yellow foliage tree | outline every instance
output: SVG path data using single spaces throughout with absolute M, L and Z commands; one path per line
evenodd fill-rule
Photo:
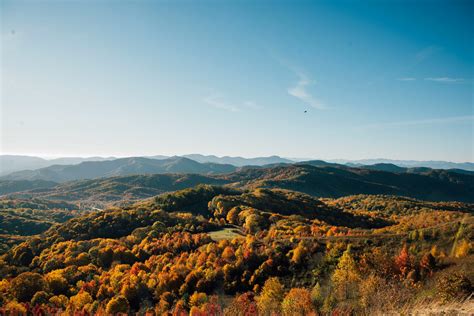
M 82 291 L 77 294 L 76 295 L 71 297 L 70 300 L 71 308 L 75 311 L 80 311 L 84 308 L 89 304 L 93 302 L 93 300 L 91 296 L 88 292 Z
M 277 277 L 273 277 L 266 280 L 262 289 L 260 296 L 256 298 L 259 315 L 266 315 L 279 314 L 281 310 L 280 306 L 284 296 L 284 289 L 282 285 Z
M 471 243 L 466 240 L 467 239 L 463 239 L 457 243 L 455 248 L 454 255 L 456 258 L 460 258 L 465 257 L 469 254 L 471 247 Z
M 332 281 L 334 286 L 336 297 L 342 300 L 347 299 L 353 297 L 356 290 L 357 283 L 360 279 L 359 273 L 357 268 L 356 263 L 351 253 L 351 246 L 349 245 L 339 260 L 337 267 L 332 276 Z
M 11 301 L 5 305 L 5 310 L 12 314 L 10 315 L 27 315 L 27 310 L 24 305 L 21 304 L 16 301 Z
M 207 302 L 207 295 L 204 293 L 198 292 L 194 292 L 191 296 L 189 300 L 189 305 L 192 306 L 196 306 L 198 307 L 202 305 L 206 302 Z

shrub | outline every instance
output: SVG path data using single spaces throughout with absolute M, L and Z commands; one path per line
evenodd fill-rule
M 464 274 L 460 273 L 455 273 L 453 274 L 446 275 L 439 279 L 437 283 L 437 287 L 438 293 L 442 301 L 445 302 L 451 301 L 457 299 L 462 299 L 466 297 L 471 294 L 474 289 L 470 281 Z

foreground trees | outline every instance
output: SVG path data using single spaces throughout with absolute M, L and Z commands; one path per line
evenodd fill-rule
M 113 314 L 124 313 L 194 315 L 312 315 L 324 313 L 370 313 L 377 310 L 393 311 L 413 303 L 413 298 L 422 296 L 434 301 L 462 300 L 472 289 L 472 271 L 467 268 L 472 261 L 471 228 L 469 222 L 458 223 L 461 214 L 455 211 L 430 211 L 424 222 L 415 222 L 419 227 L 412 229 L 414 210 L 405 200 L 401 210 L 393 200 L 350 199 L 327 203 L 296 193 L 260 189 L 248 194 L 212 195 L 224 192 L 200 188 L 197 193 L 190 190 L 177 195 L 148 201 L 129 207 L 91 213 L 50 230 L 40 237 L 30 238 L 0 257 L 0 314 L 8 311 L 52 314 L 62 311 L 68 313 Z M 384 209 L 388 209 L 394 224 L 380 228 L 378 220 L 371 224 L 370 217 L 376 212 L 388 222 Z M 344 226 L 351 219 L 372 229 Z M 179 205 L 195 213 L 182 213 L 175 210 Z M 201 206 L 207 204 L 210 212 L 204 217 Z M 331 203 L 344 205 L 345 209 L 332 209 Z M 345 214 L 338 226 L 333 224 L 340 214 Z M 158 204 L 170 211 L 155 209 Z M 425 222 L 435 223 L 425 228 Z M 199 200 L 203 196 L 210 201 Z M 299 212 L 291 212 L 297 206 Z

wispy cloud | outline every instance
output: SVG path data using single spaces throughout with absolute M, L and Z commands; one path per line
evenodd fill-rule
M 442 83 L 458 83 L 463 82 L 466 80 L 462 78 L 438 77 L 428 77 L 430 78 L 425 78 L 425 80 L 430 81 L 432 81 Z
M 311 94 L 308 90 L 309 87 L 315 85 L 315 81 L 311 79 L 309 75 L 304 71 L 300 68 L 295 66 L 293 63 L 286 59 L 282 58 L 273 52 L 271 52 L 271 57 L 281 65 L 286 68 L 290 71 L 295 74 L 298 80 L 295 84 L 287 89 L 287 93 L 305 103 L 313 108 L 322 110 L 329 108 L 323 102 Z
M 309 78 L 307 74 L 301 71 L 294 68 L 290 67 L 290 70 L 292 70 L 298 78 L 298 80 L 295 86 L 288 88 L 288 93 L 293 96 L 299 99 L 305 103 L 316 109 L 326 109 L 326 107 L 321 101 L 317 99 L 309 92 L 308 92 L 307 88 L 315 84 L 315 82 Z
M 361 128 L 367 129 L 378 128 L 404 127 L 413 126 L 426 125 L 443 124 L 456 123 L 466 121 L 474 121 L 474 115 L 468 115 L 466 116 L 445 117 L 443 118 L 435 118 L 416 120 L 399 121 L 395 122 L 378 123 L 361 126 Z
M 240 103 L 236 105 L 228 102 L 223 96 L 217 93 L 214 93 L 204 98 L 204 102 L 213 107 L 219 109 L 225 110 L 231 112 L 239 112 L 244 109 L 248 109 L 257 110 L 263 108 L 263 107 L 252 100 L 248 100 L 244 102 Z
M 396 80 L 401 81 L 416 81 L 416 78 L 410 77 L 406 77 L 404 78 L 399 78 Z

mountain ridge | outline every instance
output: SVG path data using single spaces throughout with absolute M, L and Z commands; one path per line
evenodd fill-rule
M 140 174 L 165 173 L 197 173 L 202 174 L 230 172 L 236 170 L 235 166 L 211 163 L 199 163 L 184 157 L 173 157 L 161 160 L 138 157 L 124 158 L 106 161 L 92 161 L 82 162 L 76 165 L 55 165 L 35 170 L 28 170 L 15 172 L 0 178 L 3 180 L 45 180 L 57 182 L 65 182 L 75 180 L 90 179 L 123 175 Z
M 430 169 L 419 173 L 413 172 L 394 172 L 357 168 L 317 161 L 307 163 L 286 165 L 280 165 L 269 167 L 254 167 L 236 168 L 231 172 L 226 173 L 190 174 L 177 173 L 134 175 L 128 175 L 67 182 L 55 186 L 16 193 L 10 195 L 22 198 L 33 197 L 52 199 L 78 200 L 83 199 L 103 201 L 117 201 L 121 199 L 136 199 L 150 197 L 154 195 L 186 188 L 201 184 L 222 185 L 244 189 L 267 188 L 286 189 L 305 193 L 318 197 L 338 197 L 356 194 L 386 194 L 416 198 L 435 201 L 455 201 L 474 202 L 474 175 L 447 171 Z

